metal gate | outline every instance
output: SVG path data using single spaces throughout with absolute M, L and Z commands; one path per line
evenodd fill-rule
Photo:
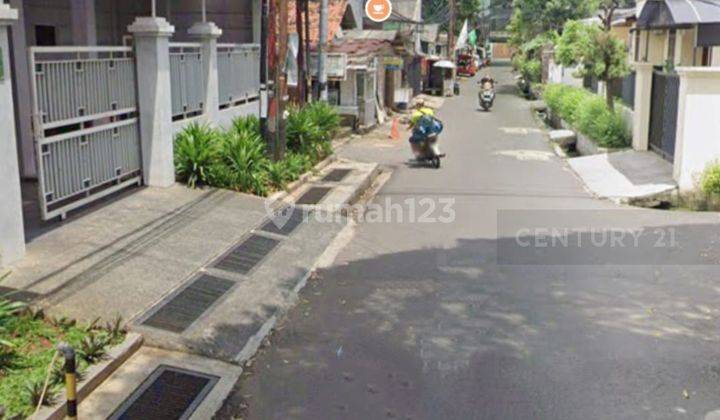
M 649 143 L 650 149 L 661 155 L 665 159 L 671 162 L 674 160 L 679 92 L 679 78 L 677 74 L 667 73 L 656 70 L 653 74 L 651 104 L 650 126 L 649 133 Z
M 31 47 L 29 51 L 32 75 L 33 125 L 38 169 L 39 195 L 42 219 L 47 220 L 58 216 L 65 218 L 67 212 L 85 205 L 131 185 L 140 185 L 142 164 L 138 125 L 135 65 L 132 47 Z

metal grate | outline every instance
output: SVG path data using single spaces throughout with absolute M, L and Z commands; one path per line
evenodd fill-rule
M 251 235 L 240 244 L 225 255 L 213 266 L 219 269 L 242 274 L 247 274 L 256 266 L 279 244 L 279 240 L 257 235 Z
M 339 182 L 345 179 L 352 171 L 351 169 L 334 169 L 325 176 L 322 180 L 324 182 Z
M 188 419 L 213 388 L 218 381 L 219 377 L 173 367 L 162 365 L 157 368 L 109 418 L 113 420 L 149 419 L 158 420 L 166 420 Z
M 275 234 L 287 236 L 291 234 L 305 219 L 305 211 L 295 207 L 287 207 L 275 214 L 271 219 L 264 223 L 261 229 L 262 231 Z
M 317 204 L 330 192 L 331 188 L 325 187 L 313 187 L 307 191 L 297 200 L 296 204 L 304 205 Z
M 207 275 L 200 275 L 181 291 L 157 309 L 141 324 L 177 333 L 181 333 L 185 330 L 204 313 L 223 295 L 233 286 L 235 282 Z

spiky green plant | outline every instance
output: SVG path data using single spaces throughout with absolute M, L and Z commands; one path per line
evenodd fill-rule
M 320 127 L 316 122 L 307 108 L 302 109 L 294 107 L 289 110 L 286 128 L 287 144 L 290 151 L 302 153 L 314 152 L 316 143 L 323 140 L 323 134 Z
M 91 333 L 83 339 L 78 350 L 78 354 L 80 358 L 91 364 L 97 363 L 105 358 L 107 353 L 106 349 L 110 342 L 106 334 Z
M 326 102 L 322 101 L 317 101 L 306 106 L 306 111 L 311 119 L 319 127 L 323 140 L 327 141 L 331 141 L 340 126 L 341 118 L 337 110 Z
M 195 188 L 199 185 L 208 183 L 209 168 L 216 162 L 218 156 L 219 132 L 207 125 L 192 123 L 177 135 L 175 142 L 174 156 L 176 175 L 180 181 L 188 184 L 191 188 Z
M 259 135 L 246 131 L 236 132 L 232 131 L 223 136 L 221 156 L 223 163 L 227 169 L 217 168 L 212 169 L 218 172 L 215 176 L 224 177 L 228 187 L 245 192 L 253 193 L 263 196 L 267 194 L 267 177 L 266 168 L 268 164 L 266 153 L 265 144 Z

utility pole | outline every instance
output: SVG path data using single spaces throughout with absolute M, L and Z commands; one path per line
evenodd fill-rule
M 278 142 L 277 138 L 278 132 L 278 108 L 277 104 L 278 98 L 278 76 L 276 35 L 277 25 L 277 13 L 276 0 L 267 0 L 268 4 L 267 46 L 267 63 L 269 77 L 268 90 L 267 130 L 266 140 L 269 147 L 270 156 L 275 159 L 277 155 L 277 146 Z
M 268 132 L 269 91 L 268 86 L 268 62 L 269 58 L 268 37 L 268 23 L 269 13 L 268 0 L 261 0 L 261 11 L 260 58 L 260 96 L 261 104 L 260 117 L 261 135 L 268 145 L 270 144 Z
M 309 0 L 304 0 L 305 21 L 304 19 L 305 29 L 305 70 L 306 80 L 303 80 L 306 92 L 306 100 L 309 100 L 312 93 L 311 91 L 312 87 L 312 76 L 310 66 L 309 64 L 310 60 L 310 15 Z
M 328 98 L 327 86 L 326 51 L 326 46 L 328 35 L 328 0 L 321 0 L 319 29 L 318 62 L 319 99 L 326 102 Z
M 300 106 L 304 105 L 306 101 L 306 94 L 305 61 L 304 29 L 303 20 L 303 9 L 304 3 L 308 0 L 296 0 L 295 4 L 296 6 L 295 10 L 296 18 L 296 31 L 298 35 L 298 44 L 297 67 L 298 71 L 297 78 L 297 87 L 298 101 Z
M 448 52 L 450 60 L 454 62 L 455 60 L 455 53 L 454 49 L 455 45 L 455 38 L 456 16 L 456 9 L 455 0 L 449 0 L 449 6 L 450 18 L 448 32 Z
M 287 72 L 288 41 L 289 33 L 288 23 L 289 11 L 289 3 L 285 0 L 279 0 L 278 4 L 279 8 L 279 38 L 278 57 L 279 63 L 277 74 L 278 108 L 277 116 L 278 124 L 278 134 L 276 137 L 276 144 L 274 158 L 276 162 L 285 158 L 286 141 L 285 109 L 288 101 Z

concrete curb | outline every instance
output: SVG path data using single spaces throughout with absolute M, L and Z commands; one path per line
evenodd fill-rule
M 96 389 L 124 363 L 142 347 L 143 339 L 140 334 L 130 332 L 122 343 L 112 348 L 108 351 L 108 360 L 96 365 L 91 366 L 86 374 L 86 379 L 78 386 L 77 395 L 78 405 Z M 65 418 L 65 393 L 63 392 L 60 399 L 61 403 L 56 404 L 55 406 L 42 408 L 39 412 L 30 418 L 40 420 L 60 420 Z
M 297 305 L 300 291 L 306 286 L 307 282 L 318 269 L 330 266 L 341 250 L 349 241 L 352 237 L 356 223 L 352 218 L 348 217 L 347 223 L 335 236 L 325 250 L 315 261 L 313 265 L 302 278 L 298 280 L 288 298 L 288 303 L 286 307 L 277 309 L 248 341 L 241 351 L 236 355 L 233 361 L 238 364 L 243 365 L 255 355 L 265 339 L 270 336 L 278 321 Z M 351 203 L 360 200 L 364 193 L 374 185 L 375 181 L 382 172 L 379 164 L 355 191 L 349 201 Z M 375 194 L 377 189 L 372 189 Z

